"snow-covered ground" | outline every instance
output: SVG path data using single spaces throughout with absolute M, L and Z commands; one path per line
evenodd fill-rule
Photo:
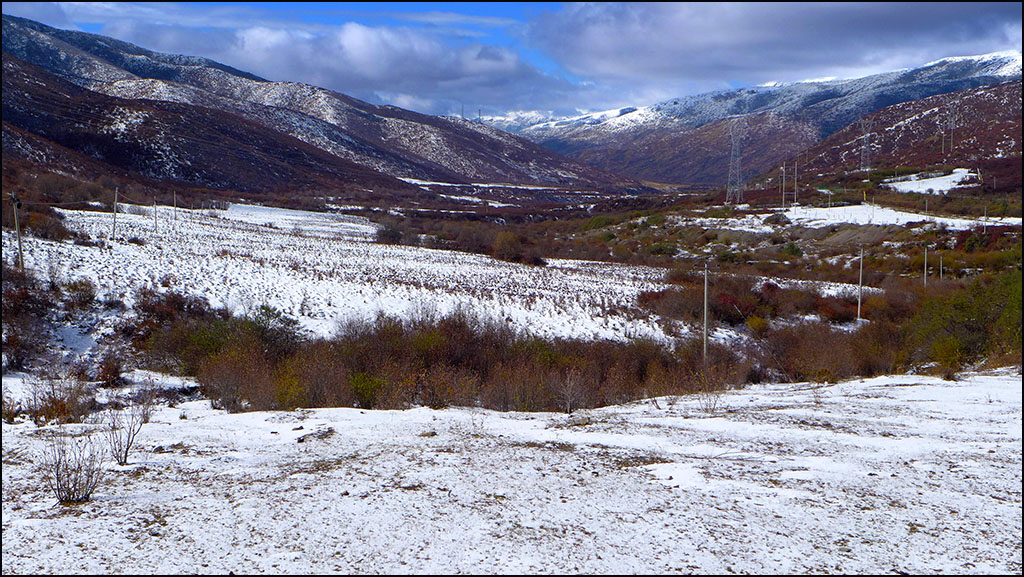
M 952 174 L 939 176 L 929 176 L 917 174 L 897 179 L 891 179 L 884 182 L 885 186 L 903 193 L 942 194 L 946 194 L 950 191 L 961 186 L 965 182 L 973 179 L 977 185 L 978 174 L 963 168 L 953 169 Z
M 811 228 L 820 228 L 840 224 L 875 225 L 906 225 L 912 223 L 922 222 L 945 226 L 950 229 L 959 230 L 970 229 L 983 226 L 1021 226 L 1022 218 L 1016 217 L 959 218 L 955 217 L 945 217 L 895 209 L 867 203 L 866 204 L 830 207 L 821 207 L 797 205 L 780 212 L 790 221 L 790 225 L 769 224 L 765 222 L 773 214 L 746 214 L 741 216 L 716 218 L 710 217 L 676 217 L 669 221 L 675 224 L 767 234 L 789 226 L 801 226 Z
M 950 229 L 958 230 L 969 229 L 985 225 L 1020 226 L 1022 221 L 1019 217 L 960 218 L 938 216 L 906 211 L 865 203 L 866 204 L 826 208 L 822 207 L 797 206 L 787 209 L 785 214 L 794 224 L 809 227 L 822 227 L 840 223 L 886 225 L 904 225 L 915 222 L 925 222 L 945 226 Z
M 142 431 L 128 466 L 107 465 L 105 479 L 89 503 L 63 508 L 45 488 L 38 465 L 46 431 L 28 423 L 3 424 L 3 573 L 611 573 L 865 573 L 1021 574 L 1021 374 L 1015 370 L 970 375 L 956 382 L 916 376 L 886 377 L 821 386 L 768 384 L 708 397 L 664 398 L 569 415 L 502 413 L 467 408 L 373 411 L 334 409 L 238 414 L 212 410 L 206 400 L 159 408 Z
M 545 268 L 502 262 L 487 256 L 406 246 L 381 245 L 371 241 L 377 226 L 363 218 L 233 204 L 228 211 L 179 211 L 175 222 L 172 209 L 160 207 L 156 225 L 150 213 L 117 215 L 117 235 L 121 240 L 108 249 L 26 238 L 26 265 L 46 280 L 55 271 L 64 279 L 88 278 L 96 284 L 99 297 L 122 298 L 130 307 L 136 288 L 148 285 L 206 297 L 214 306 L 225 306 L 240 315 L 267 303 L 298 319 L 308 330 L 328 336 L 340 321 L 372 318 L 380 313 L 402 317 L 464 310 L 539 336 L 593 339 L 666 338 L 659 325 L 636 308 L 636 295 L 641 291 L 658 289 L 665 272 L 661 269 L 592 262 L 552 259 Z M 98 239 L 112 233 L 112 214 L 86 211 L 62 211 L 68 226 Z M 5 230 L 3 238 L 4 256 L 10 260 L 16 252 L 16 240 Z

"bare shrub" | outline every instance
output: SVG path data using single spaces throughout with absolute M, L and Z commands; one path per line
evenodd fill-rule
M 103 449 L 96 444 L 89 434 L 76 436 L 62 431 L 50 433 L 41 454 L 41 465 L 46 485 L 62 505 L 88 501 L 104 477 L 102 465 L 105 457 Z
M 848 334 L 833 330 L 828 324 L 814 322 L 800 324 L 769 331 L 764 341 L 766 353 L 778 364 L 777 368 L 793 381 L 834 382 L 855 375 L 857 360 L 850 347 L 851 338 Z
M 153 408 L 155 405 L 158 394 L 156 384 L 152 378 L 148 377 L 143 380 L 141 385 L 135 392 L 132 397 L 132 404 L 139 405 L 143 423 L 149 423 L 152 415 Z
M 555 385 L 553 389 L 559 408 L 569 415 L 575 410 L 584 406 L 587 395 L 587 390 L 584 382 L 582 373 L 579 369 L 574 367 L 568 370 L 564 376 Z
M 67 283 L 64 288 L 68 296 L 68 305 L 73 308 L 83 309 L 93 304 L 96 299 L 96 288 L 94 283 L 89 279 L 83 277 Z
M 723 393 L 725 389 L 723 384 L 712 371 L 701 370 L 695 372 L 693 376 L 697 392 L 698 405 L 702 411 L 709 414 L 713 414 L 717 412 L 721 406 Z
M 506 231 L 501 231 L 496 236 L 493 245 L 493 256 L 500 260 L 511 262 L 516 262 L 520 261 L 523 255 L 523 245 L 518 235 L 512 232 Z
M 148 421 L 150 410 L 146 403 L 133 403 L 124 409 L 107 409 L 104 420 L 106 426 L 104 432 L 112 455 L 119 466 L 128 464 L 128 458 L 136 438 L 144 423 Z
M 9 424 L 13 424 L 18 416 L 22 411 L 22 404 L 10 396 L 5 386 L 3 390 L 2 401 L 2 417 L 3 421 Z
M 276 408 L 277 398 L 273 368 L 264 355 L 263 347 L 253 335 L 243 333 L 236 336 L 216 354 L 201 363 L 198 379 L 202 392 L 213 401 L 217 407 L 232 412 L 247 410 L 264 410 Z
M 47 375 L 31 378 L 28 382 L 29 395 L 26 408 L 38 426 L 53 421 L 63 423 L 80 421 L 95 404 L 95 399 L 89 386 L 80 375 L 67 372 L 59 375 Z
M 423 376 L 420 392 L 420 403 L 433 408 L 442 408 L 452 405 L 470 405 L 476 397 L 477 390 L 479 386 L 479 380 L 471 371 L 446 365 L 437 365 L 427 370 Z
M 60 254 L 61 253 L 53 252 L 47 256 L 46 265 L 46 277 L 49 289 L 53 291 L 59 290 L 64 281 L 64 272 Z
M 96 380 L 100 381 L 103 386 L 112 387 L 116 387 L 124 384 L 123 374 L 125 369 L 124 358 L 125 352 L 114 347 L 108 347 L 103 350 L 96 368 Z

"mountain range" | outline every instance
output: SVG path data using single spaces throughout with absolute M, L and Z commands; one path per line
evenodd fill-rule
M 710 187 L 724 187 L 729 171 L 732 132 L 739 138 L 743 174 L 747 179 L 766 174 L 795 157 L 811 171 L 859 166 L 865 129 L 858 119 L 872 118 L 870 152 L 876 164 L 919 164 L 988 157 L 1019 157 L 1021 142 L 1020 51 L 941 60 L 921 67 L 854 79 L 778 84 L 681 97 L 659 103 L 558 119 L 534 113 L 471 120 L 421 114 L 396 107 L 370 104 L 341 93 L 302 83 L 270 81 L 205 58 L 162 54 L 107 37 L 53 28 L 27 19 L 3 15 L 3 149 L 5 170 L 17 163 L 90 178 L 105 174 L 154 187 L 218 191 L 260 199 L 303 195 L 369 202 L 402 199 L 418 203 L 445 202 L 424 183 L 528 185 L 571 191 L 629 192 L 646 190 L 643 181 Z M 952 121 L 955 146 L 948 153 L 942 132 Z
M 714 92 L 672 99 L 650 106 L 636 106 L 566 118 L 530 123 L 531 115 L 521 113 L 513 117 L 491 118 L 490 122 L 578 160 L 639 179 L 664 182 L 723 186 L 727 179 L 731 147 L 730 128 L 735 119 L 743 119 L 742 148 L 745 168 L 752 176 L 765 171 L 847 127 L 865 115 L 898 104 L 962 90 L 1021 80 L 1021 53 L 1017 50 L 974 57 L 948 58 L 917 68 L 880 74 L 857 79 L 779 84 Z
M 497 183 L 620 191 L 638 185 L 634 181 L 576 162 L 529 141 L 478 122 L 420 114 L 392 106 L 373 105 L 330 90 L 295 82 L 272 82 L 204 58 L 161 54 L 107 37 L 53 28 L 30 20 L 3 15 L 3 87 L 4 159 L 63 158 L 71 171 L 101 162 L 114 171 L 152 180 L 252 194 L 277 194 L 289 190 L 306 190 L 351 199 L 369 195 L 371 189 L 415 197 L 425 191 L 409 182 Z

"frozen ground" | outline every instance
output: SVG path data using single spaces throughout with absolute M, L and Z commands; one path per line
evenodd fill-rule
M 1018 368 L 951 381 L 915 376 L 885 377 L 823 386 L 769 384 L 712 397 L 665 398 L 569 415 L 502 413 L 467 408 L 376 411 L 333 409 L 227 415 L 202 400 L 156 410 L 127 466 L 108 465 L 105 480 L 90 503 L 64 508 L 45 490 L 37 467 L 45 430 L 28 423 L 3 424 L 2 573 L 607 573 L 810 573 L 1021 573 L 1021 376 Z

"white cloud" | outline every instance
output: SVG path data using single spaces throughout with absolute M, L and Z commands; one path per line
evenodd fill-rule
M 545 13 L 530 24 L 529 39 L 576 75 L 596 79 L 607 84 L 661 86 L 691 93 L 717 86 L 752 85 L 773 81 L 791 82 L 810 77 L 853 77 L 913 66 L 945 56 L 972 55 L 1020 47 L 1020 4 L 938 3 L 584 3 Z
M 186 3 L 4 3 L 2 10 L 64 28 L 102 24 L 101 33 L 157 51 L 204 56 L 268 79 L 308 82 L 374 102 L 406 103 L 420 112 L 447 113 L 482 108 L 485 114 L 500 114 L 508 110 L 600 110 L 651 103 L 710 90 L 823 77 L 849 78 L 914 66 L 946 57 L 1021 48 L 1021 5 L 1012 3 L 570 3 L 532 16 L 529 22 L 437 11 L 377 13 L 376 26 L 329 6 L 324 11 L 350 20 L 334 24 L 326 20 L 304 19 L 241 3 L 215 6 Z M 497 29 L 520 34 L 502 45 L 482 32 Z

